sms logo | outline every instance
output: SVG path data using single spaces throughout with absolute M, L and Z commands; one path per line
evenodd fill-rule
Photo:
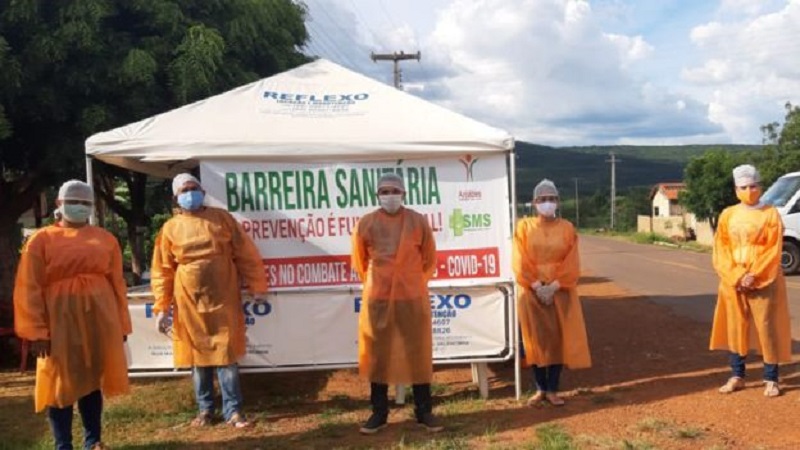
M 492 223 L 492 218 L 490 213 L 470 213 L 464 214 L 460 208 L 458 208 L 453 210 L 451 214 L 448 218 L 448 222 L 449 226 L 452 230 L 455 237 L 461 237 L 465 232 L 481 230 L 490 228 Z

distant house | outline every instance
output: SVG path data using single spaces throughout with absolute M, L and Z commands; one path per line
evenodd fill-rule
M 686 212 L 685 208 L 678 203 L 678 194 L 686 189 L 686 184 L 678 182 L 667 182 L 665 183 L 660 183 L 654 186 L 651 192 L 651 213 L 652 217 L 666 217 L 683 216 Z

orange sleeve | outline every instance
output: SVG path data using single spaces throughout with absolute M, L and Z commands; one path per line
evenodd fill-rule
M 517 222 L 514 233 L 512 259 L 512 267 L 515 274 L 516 282 L 527 289 L 536 280 L 535 276 L 536 272 L 535 267 L 535 262 L 528 251 L 528 227 L 524 219 Z
M 268 283 L 263 259 L 257 247 L 253 241 L 246 233 L 240 223 L 231 215 L 228 212 L 220 210 L 226 216 L 226 220 L 232 228 L 232 241 L 234 261 L 238 272 L 246 282 L 248 290 L 254 294 L 262 294 L 267 292 L 268 288 Z
M 174 281 L 175 271 L 177 265 L 171 252 L 171 244 L 168 239 L 164 234 L 164 229 L 167 225 L 166 223 L 156 236 L 151 266 L 151 290 L 155 299 L 154 312 L 161 312 L 168 313 L 172 304 L 173 300 Z
M 422 218 L 423 235 L 421 245 L 421 250 L 423 267 L 423 271 L 426 281 L 428 281 L 432 278 L 436 268 L 436 245 L 432 230 L 427 220 L 423 216 Z
M 123 273 L 123 267 L 121 250 L 117 241 L 112 235 L 110 238 L 113 246 L 112 251 L 112 264 L 108 277 L 115 294 L 118 310 L 120 324 L 124 335 L 128 335 L 132 333 L 132 328 L 127 298 L 127 288 Z
M 47 238 L 46 233 L 42 231 L 29 238 L 23 249 L 18 267 L 13 295 L 14 307 L 14 324 L 16 334 L 21 338 L 33 341 L 50 339 L 49 321 L 45 298 L 46 278 L 44 249 Z
M 361 218 L 356 225 L 355 230 L 352 236 L 351 264 L 362 282 L 366 282 L 366 274 L 369 262 L 366 242 L 362 239 L 362 223 L 365 219 Z
M 713 252 L 713 265 L 722 283 L 731 287 L 735 287 L 747 271 L 743 268 L 736 265 L 733 256 L 730 241 L 728 237 L 728 222 L 730 214 L 730 209 L 726 209 L 720 215 L 714 241 Z
M 767 286 L 774 282 L 781 268 L 780 263 L 782 250 L 783 234 L 784 229 L 780 216 L 775 208 L 769 207 L 769 216 L 765 222 L 762 232 L 762 240 L 763 244 L 759 247 L 762 251 L 758 254 L 749 271 L 754 276 L 755 280 L 753 287 L 759 289 Z
M 562 288 L 572 288 L 577 285 L 580 275 L 580 269 L 578 245 L 578 237 L 572 224 L 565 221 L 565 228 L 564 239 L 569 248 L 563 261 L 558 267 L 555 274 L 555 280 L 557 280 Z

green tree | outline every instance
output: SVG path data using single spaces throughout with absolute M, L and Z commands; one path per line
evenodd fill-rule
M 306 11 L 302 3 L 289 0 L 0 0 L 0 162 L 3 166 L 0 181 L 0 291 L 0 304 L 10 302 L 18 250 L 11 245 L 14 225 L 46 185 L 51 187 L 69 178 L 83 178 L 84 161 L 83 143 L 90 134 L 132 122 L 302 64 L 309 59 L 299 51 L 308 37 L 304 22 Z M 147 177 L 99 167 L 99 177 L 112 180 L 97 183 L 101 197 L 128 222 L 129 238 L 141 249 L 136 235 L 149 223 L 144 202 Z M 132 200 L 128 205 L 114 202 L 112 189 L 119 184 L 126 184 Z
M 725 207 L 735 204 L 736 200 L 733 184 L 732 171 L 736 165 L 743 163 L 744 155 L 719 149 L 709 151 L 701 156 L 691 159 L 685 170 L 684 180 L 686 184 L 686 190 L 680 193 L 679 201 L 700 220 L 709 220 L 712 229 L 716 229 L 718 216 Z
M 769 186 L 779 177 L 788 172 L 800 171 L 800 107 L 794 106 L 788 101 L 785 105 L 786 112 L 783 126 L 776 121 L 762 126 L 763 140 L 765 145 L 763 150 L 754 156 L 762 177 L 762 181 L 765 186 Z

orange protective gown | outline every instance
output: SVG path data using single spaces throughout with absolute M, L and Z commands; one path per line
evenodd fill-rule
M 560 218 L 550 221 L 536 217 L 519 220 L 515 230 L 514 239 L 513 267 L 517 284 L 517 309 L 525 351 L 525 366 L 544 366 L 563 364 L 570 368 L 586 368 L 592 366 L 581 303 L 576 290 L 580 274 L 577 235 L 571 223 Z M 545 306 L 540 303 L 530 285 L 537 280 L 546 285 L 558 279 L 561 288 L 555 293 L 553 305 Z
M 431 229 L 423 215 L 403 207 L 396 215 L 389 215 L 381 209 L 361 217 L 353 236 L 352 265 L 364 283 L 359 320 L 359 366 L 361 375 L 372 382 L 387 384 L 426 384 L 432 382 L 432 348 L 431 305 L 427 284 L 435 269 L 436 253 L 435 243 Z
M 207 207 L 200 211 L 192 213 L 179 213 L 165 223 L 159 234 L 154 251 L 151 272 L 151 287 L 155 299 L 154 312 L 168 312 L 173 305 L 173 349 L 175 366 L 181 368 L 193 367 L 224 366 L 236 363 L 246 352 L 246 329 L 241 297 L 240 278 L 245 281 L 250 292 L 258 294 L 267 292 L 267 280 L 262 258 L 254 243 L 230 214 L 222 209 Z
M 745 356 L 750 348 L 763 355 L 764 362 L 771 364 L 791 361 L 791 333 L 785 281 L 780 266 L 782 248 L 783 226 L 778 211 L 773 207 L 752 208 L 740 204 L 725 209 L 720 216 L 715 236 L 713 265 L 720 278 L 717 300 L 709 348 L 727 350 Z M 754 290 L 747 292 L 738 292 L 736 287 L 742 277 L 749 272 L 755 276 Z
M 35 395 L 35 410 L 39 412 L 50 406 L 61 408 L 70 406 L 83 396 L 100 389 L 106 397 L 129 392 L 129 384 L 123 338 L 132 332 L 128 308 L 120 247 L 115 237 L 103 229 L 88 225 L 80 228 L 52 226 L 43 229 L 32 235 L 22 250 L 14 291 L 15 331 L 19 337 L 29 340 L 50 340 L 51 356 L 37 359 Z

